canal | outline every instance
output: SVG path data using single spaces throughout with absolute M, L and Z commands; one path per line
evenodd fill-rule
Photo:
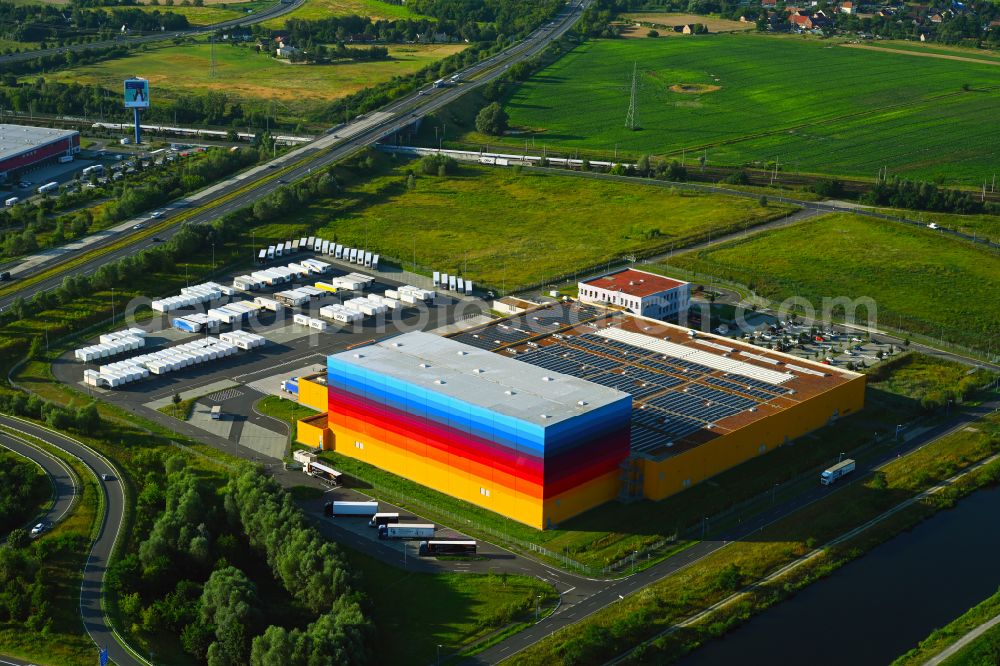
M 723 638 L 709 643 L 681 661 L 684 666 L 782 664 L 884 666 L 919 642 L 934 629 L 943 626 L 998 590 L 1000 581 L 1000 489 L 983 489 L 960 501 L 954 509 L 941 512 L 808 587 L 791 598 L 767 610 Z

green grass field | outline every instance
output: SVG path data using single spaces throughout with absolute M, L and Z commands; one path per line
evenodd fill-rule
M 156 6 L 145 4 L 135 6 L 145 11 L 159 11 L 163 13 L 170 12 L 186 16 L 190 24 L 194 26 L 202 26 L 248 16 L 247 9 L 256 12 L 275 4 L 268 0 L 256 0 L 251 2 L 229 3 L 206 3 L 201 7 L 176 4 L 172 6 L 166 6 L 162 4 Z
M 1000 243 L 1000 216 L 983 214 L 969 215 L 964 215 L 930 212 L 917 212 L 886 208 L 876 208 L 877 211 L 890 215 L 906 217 L 928 223 L 932 222 L 945 229 L 955 230 L 977 238 L 985 238 L 995 243 Z
M 537 594 L 542 596 L 541 609 L 546 609 L 554 603 L 555 591 L 546 583 L 530 577 L 452 573 L 436 575 L 404 571 L 376 560 L 345 549 L 353 568 L 362 574 L 360 587 L 369 595 L 374 620 L 379 633 L 374 664 L 435 663 L 439 644 L 441 660 L 457 652 L 459 648 L 486 635 L 511 621 L 531 617 Z
M 403 167 L 350 189 L 345 197 L 306 209 L 281 224 L 292 234 L 293 230 L 285 225 L 299 222 L 301 226 L 381 253 L 385 257 L 410 262 L 415 252 L 417 263 L 438 270 L 461 273 L 481 284 L 510 289 L 546 280 L 631 253 L 678 246 L 711 233 L 716 235 L 787 214 L 791 208 L 778 206 L 761 207 L 753 200 L 679 192 L 638 183 L 621 183 L 465 166 L 453 177 L 419 176 L 414 191 L 407 191 Z
M 875 177 L 880 167 L 887 166 L 890 174 L 978 186 L 996 170 L 1000 133 L 983 131 L 1000 115 L 1000 68 L 991 65 L 840 46 L 833 42 L 801 38 L 742 34 L 680 39 L 594 40 L 581 45 L 519 86 L 506 104 L 512 127 L 553 149 L 580 149 L 609 154 L 617 147 L 634 155 L 644 153 L 680 155 L 685 149 L 690 163 L 707 150 L 708 164 L 731 165 L 778 160 L 786 171 Z M 638 63 L 638 132 L 625 128 L 633 63 Z M 676 92 L 670 87 L 685 84 L 719 86 L 714 92 L 696 93 Z M 465 139 L 479 144 L 487 139 L 471 132 Z M 523 133 L 509 139 L 511 143 L 523 143 Z
M 1000 317 L 1000 257 L 997 253 L 966 242 L 944 238 L 929 230 L 872 220 L 848 214 L 825 215 L 788 227 L 704 251 L 673 258 L 670 263 L 683 268 L 749 285 L 759 294 L 778 301 L 795 295 L 807 298 L 818 310 L 824 297 L 872 298 L 876 303 L 880 325 L 913 331 L 986 351 L 991 337 L 996 354 L 995 326 Z
M 132 56 L 47 74 L 46 79 L 69 83 L 96 84 L 117 91 L 124 76 L 140 75 L 150 80 L 151 94 L 155 103 L 172 100 L 189 93 L 223 92 L 231 99 L 262 101 L 277 100 L 286 113 L 299 117 L 325 103 L 351 94 L 369 86 L 417 71 L 426 65 L 464 49 L 464 45 L 410 45 L 390 47 L 390 59 L 385 61 L 359 62 L 324 65 L 293 65 L 258 53 L 250 47 L 220 46 L 215 47 L 216 75 L 211 76 L 211 46 L 205 43 L 155 48 Z
M 307 0 L 302 7 L 286 15 L 262 23 L 264 27 L 274 29 L 282 28 L 288 19 L 315 20 L 335 16 L 357 15 L 380 19 L 393 20 L 412 18 L 418 19 L 423 17 L 410 11 L 404 4 L 395 4 L 378 0 Z

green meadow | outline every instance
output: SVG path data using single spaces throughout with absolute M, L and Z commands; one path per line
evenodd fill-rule
M 1000 316 L 1000 254 L 981 246 L 942 236 L 930 230 L 846 214 L 822 216 L 756 236 L 672 258 L 671 265 L 749 285 L 763 296 L 779 301 L 794 296 L 805 297 L 818 309 L 823 298 L 873 299 L 877 306 L 878 325 L 897 327 L 983 350 L 1000 351 L 996 343 L 996 326 Z M 857 318 L 866 317 L 862 309 Z
M 975 186 L 992 176 L 1000 153 L 1000 133 L 987 131 L 1000 115 L 1000 60 L 977 57 L 973 50 L 965 61 L 882 49 L 852 48 L 833 41 L 752 34 L 724 34 L 687 38 L 588 41 L 518 86 L 506 104 L 514 134 L 506 140 L 521 145 L 526 137 L 551 149 L 588 151 L 605 155 L 617 150 L 634 156 L 644 153 L 685 157 L 689 166 L 705 155 L 709 165 L 738 165 L 777 161 L 783 171 L 874 177 L 883 166 L 893 175 Z M 633 67 L 637 69 L 637 114 L 639 130 L 625 128 Z M 468 142 L 486 142 L 486 138 L 470 132 Z

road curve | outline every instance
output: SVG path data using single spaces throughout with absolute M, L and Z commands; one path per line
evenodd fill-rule
M 434 112 L 470 91 L 502 75 L 509 66 L 536 55 L 572 27 L 591 0 L 582 0 L 566 7 L 552 22 L 554 26 L 544 26 L 533 31 L 526 39 L 491 57 L 458 72 L 465 82 L 456 87 L 431 89 L 426 95 L 415 92 L 397 100 L 378 110 L 365 114 L 310 143 L 169 204 L 165 220 L 169 221 L 179 213 L 192 209 L 197 210 L 183 219 L 184 223 L 205 223 L 250 204 L 281 186 L 279 180 L 290 182 L 307 176 L 310 172 L 343 159 L 357 151 L 413 124 L 421 117 Z M 100 266 L 154 245 L 149 228 L 127 234 L 136 238 L 123 247 L 85 260 L 71 269 L 75 275 L 90 274 Z M 64 268 L 53 275 L 32 285 L 5 293 L 0 299 L 0 311 L 8 308 L 17 296 L 28 298 L 36 293 L 58 287 L 69 270 Z M 33 265 L 30 271 L 17 267 L 10 269 L 15 279 L 58 267 L 63 263 L 84 256 L 105 244 L 122 241 L 122 235 L 116 235 L 83 251 L 61 255 L 53 261 Z M 177 233 L 182 224 L 177 222 L 155 232 L 159 238 L 167 239 Z M 281 168 L 280 179 L 274 177 Z
M 0 56 L 0 64 L 17 62 L 69 52 L 103 48 L 124 44 L 133 45 L 172 39 L 179 35 L 186 37 L 193 37 L 214 33 L 216 30 L 258 23 L 289 13 L 300 7 L 306 0 L 295 0 L 291 2 L 279 1 L 273 6 L 254 14 L 213 24 L 191 28 L 181 31 L 164 31 L 117 40 L 77 44 L 27 51 Z
M 109 460 L 78 440 L 43 426 L 11 416 L 0 415 L 0 423 L 10 429 L 41 440 L 77 458 L 94 474 L 104 498 L 105 513 L 100 519 L 100 528 L 84 567 L 80 595 L 80 613 L 85 629 L 97 646 L 107 648 L 111 660 L 119 666 L 151 666 L 146 660 L 124 647 L 106 618 L 102 605 L 102 592 L 107 565 L 122 530 L 126 503 L 125 491 L 120 479 L 119 472 Z M 103 474 L 111 475 L 112 481 L 102 481 Z
M 41 520 L 51 525 L 59 523 L 70 511 L 79 493 L 78 483 L 75 475 L 67 464 L 55 456 L 36 446 L 27 440 L 4 431 L 0 431 L 0 446 L 34 462 L 44 471 L 51 484 L 53 492 L 53 502 L 43 516 L 33 518 L 31 523 Z

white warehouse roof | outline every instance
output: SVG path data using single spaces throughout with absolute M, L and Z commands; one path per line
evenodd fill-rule
M 0 160 L 5 160 L 9 158 L 18 156 L 25 152 L 38 148 L 58 140 L 80 134 L 75 130 L 66 130 L 8 124 L 0 124 Z
M 450 339 L 423 332 L 410 332 L 367 346 L 335 354 L 337 360 L 414 385 L 429 389 L 455 399 L 533 424 L 546 427 L 624 399 L 631 405 L 631 395 L 620 391 L 503 356 Z

